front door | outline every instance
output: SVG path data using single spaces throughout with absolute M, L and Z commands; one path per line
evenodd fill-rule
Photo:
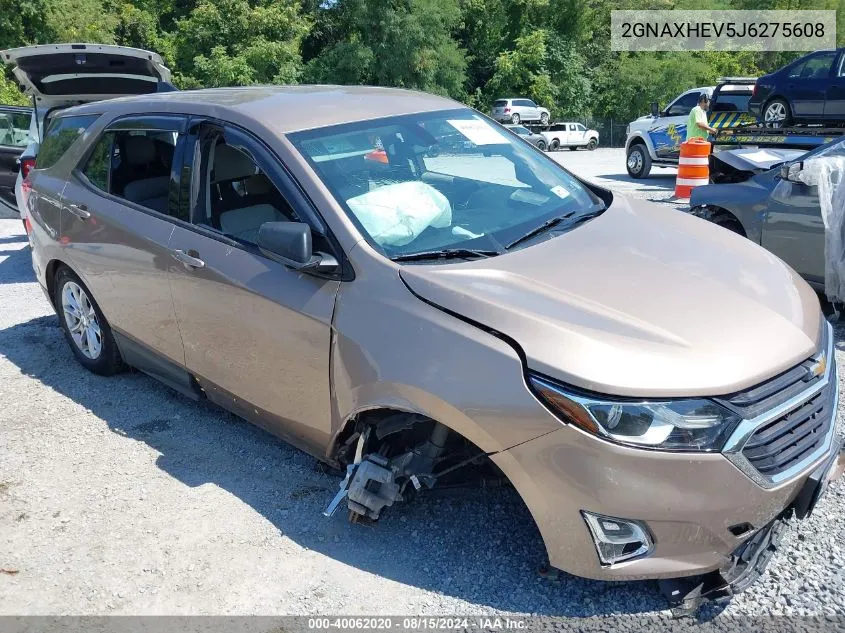
M 177 214 L 175 174 L 172 169 L 175 155 L 181 151 L 185 118 L 157 116 L 120 119 L 106 127 L 70 178 L 64 191 L 62 211 L 62 238 L 73 265 L 91 291 L 113 329 L 122 339 L 117 341 L 122 353 L 137 352 L 128 362 L 173 383 L 173 378 L 157 360 L 149 367 L 146 360 L 162 355 L 180 372 L 184 372 L 184 352 L 175 317 L 168 276 L 169 243 Z
M 0 107 L 0 204 L 4 204 L 12 209 L 17 210 L 15 195 L 15 184 L 19 170 L 18 159 L 29 142 L 29 131 L 32 114 L 31 110 L 20 108 Z
M 648 133 L 657 158 L 663 160 L 677 159 L 680 152 L 680 145 L 686 138 L 686 130 L 689 113 L 698 104 L 699 92 L 689 92 L 679 97 L 662 112 L 654 122 Z
M 176 312 L 185 348 L 186 364 L 212 400 L 296 444 L 317 452 L 323 452 L 331 437 L 330 368 L 331 322 L 339 282 L 299 273 L 261 254 L 256 244 L 259 227 L 269 221 L 306 221 L 312 225 L 315 250 L 321 242 L 320 227 L 315 226 L 313 210 L 289 179 L 277 158 L 259 141 L 238 128 L 197 123 L 192 129 L 192 152 L 186 153 L 185 173 L 193 173 L 190 191 L 182 193 L 191 209 L 191 226 L 176 226 L 171 242 L 172 256 L 169 262 Z
M 782 259 L 807 280 L 820 284 L 824 283 L 825 257 L 825 239 L 824 226 L 822 221 L 817 187 L 784 180 L 780 180 L 770 196 L 768 208 L 763 228 L 762 245 L 767 249 Z

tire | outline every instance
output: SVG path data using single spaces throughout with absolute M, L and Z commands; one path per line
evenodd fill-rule
M 772 128 L 788 127 L 793 123 L 793 119 L 790 107 L 787 101 L 781 98 L 775 98 L 768 102 L 764 107 L 762 112 L 762 116 L 764 124 Z
M 712 223 L 745 237 L 745 232 L 740 222 L 734 217 L 725 213 L 719 213 L 708 220 Z
M 634 178 L 643 178 L 649 175 L 651 167 L 651 159 L 644 144 L 637 143 L 630 146 L 626 158 L 626 167 L 630 176 Z
M 590 139 L 586 147 L 588 151 L 594 151 L 597 147 L 598 143 L 595 139 Z
M 510 119 L 512 124 L 516 125 L 520 124 L 521 120 L 521 116 L 517 113 L 513 113 Z
M 545 112 L 542 112 L 540 116 L 540 121 L 541 125 L 546 126 L 548 125 L 549 119 L 549 114 Z
M 553 139 L 550 144 L 549 146 L 549 150 L 552 151 L 556 151 L 560 148 L 560 144 L 558 139 Z
M 71 348 L 78 361 L 88 370 L 99 375 L 109 376 L 120 372 L 124 367 L 120 354 L 108 323 L 90 292 L 76 274 L 66 267 L 61 266 L 56 273 L 53 301 L 59 315 L 60 325 Z
M 536 145 L 536 146 L 539 150 L 544 151 L 546 150 L 546 143 L 543 141 L 538 141 Z

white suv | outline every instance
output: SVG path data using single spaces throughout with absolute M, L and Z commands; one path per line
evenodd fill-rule
M 541 125 L 548 125 L 550 118 L 550 114 L 548 109 L 539 106 L 533 101 L 526 98 L 509 98 L 507 99 L 499 99 L 494 102 L 491 115 L 496 121 L 517 124 L 524 122 L 535 121 L 539 121 Z

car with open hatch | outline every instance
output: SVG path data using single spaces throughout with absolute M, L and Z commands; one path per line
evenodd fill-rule
M 114 99 L 63 110 L 52 118 L 34 169 L 27 215 L 34 269 L 75 355 L 84 368 L 107 376 L 132 365 L 191 398 L 207 398 L 346 472 L 325 514 L 345 505 L 358 520 L 375 521 L 392 505 L 442 485 L 511 483 L 534 518 L 553 567 L 594 579 L 684 579 L 713 588 L 741 587 L 762 570 L 787 515 L 807 516 L 843 465 L 835 428 L 838 393 L 833 334 L 814 292 L 793 270 L 757 245 L 701 219 L 623 197 L 580 179 L 476 111 L 443 97 L 387 88 L 302 86 L 215 89 Z
M 0 51 L 0 60 L 9 67 L 15 80 L 25 96 L 31 100 L 32 108 L 27 108 L 26 129 L 17 135 L 17 161 L 3 164 L 0 146 L 0 201 L 4 202 L 24 216 L 28 191 L 25 178 L 35 163 L 44 129 L 51 116 L 70 106 L 123 96 L 175 90 L 170 81 L 170 71 L 165 67 L 159 54 L 146 50 L 122 46 L 79 43 L 59 43 L 26 46 Z M 3 192 L 4 181 L 14 183 L 8 195 Z

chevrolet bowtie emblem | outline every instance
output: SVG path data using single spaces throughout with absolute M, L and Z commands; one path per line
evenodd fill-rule
M 827 363 L 826 353 L 823 353 L 819 358 L 817 362 L 809 368 L 808 379 L 816 378 L 821 376 L 825 373 L 826 369 Z

